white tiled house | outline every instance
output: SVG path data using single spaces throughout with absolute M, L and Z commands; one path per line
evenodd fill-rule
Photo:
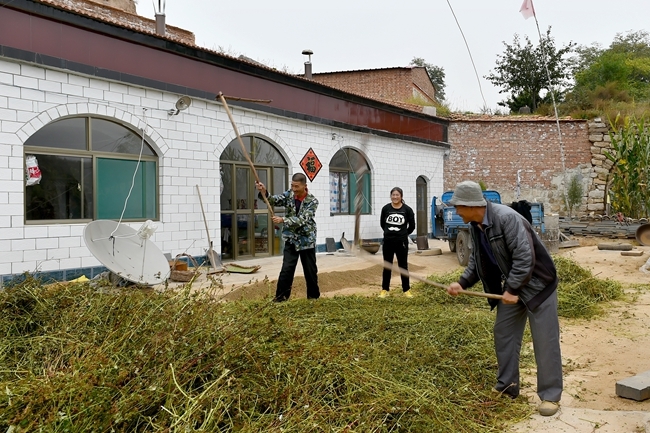
M 4 281 L 23 272 L 41 272 L 58 279 L 70 279 L 85 273 L 89 278 L 104 269 L 87 248 L 81 235 L 87 222 L 99 219 L 119 220 L 139 161 L 139 167 L 123 221 L 137 230 L 147 218 L 159 225 L 151 241 L 172 256 L 183 252 L 204 257 L 207 241 L 196 185 L 200 188 L 215 249 L 227 260 L 280 254 L 281 247 L 261 203 L 257 203 L 252 177 L 226 112 L 216 97 L 221 90 L 227 96 L 273 101 L 266 103 L 228 99 L 238 130 L 254 156 L 257 172 L 275 193 L 285 189 L 292 174 L 305 171 L 300 164 L 310 149 L 322 166 L 308 188 L 320 201 L 317 217 L 319 251 L 324 251 L 326 238 L 352 237 L 354 227 L 353 166 L 364 163 L 369 171 L 365 178 L 361 237 L 380 239 L 379 212 L 394 185 L 403 188 L 406 202 L 420 213 L 418 234 L 429 234 L 431 217 L 428 207 L 432 196 L 439 196 L 443 187 L 443 166 L 447 129 L 447 121 L 348 93 L 260 66 L 105 20 L 51 5 L 49 1 L 15 0 L 4 6 L 0 14 L 0 273 Z M 39 184 L 26 186 L 26 159 L 36 156 L 42 176 Z M 175 104 L 184 94 L 192 98 L 190 107 L 176 113 Z

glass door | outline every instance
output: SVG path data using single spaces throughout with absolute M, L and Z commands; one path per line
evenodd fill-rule
M 235 199 L 236 209 L 235 213 L 236 219 L 236 257 L 248 256 L 252 255 L 251 242 L 251 233 L 252 209 L 251 172 L 250 168 L 246 167 L 237 166 L 235 170 L 236 171 L 235 192 Z
M 268 255 L 270 251 L 272 238 L 269 234 L 269 225 L 270 219 L 267 205 L 263 199 L 258 198 L 256 188 L 253 189 L 255 195 L 253 212 L 254 224 L 253 237 L 252 241 L 254 245 L 253 255 Z M 257 168 L 256 171 L 260 181 L 267 187 L 270 185 L 269 170 L 268 168 Z

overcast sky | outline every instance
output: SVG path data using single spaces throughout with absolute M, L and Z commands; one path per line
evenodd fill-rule
M 449 5 L 453 8 L 474 59 L 487 105 L 493 111 L 505 96 L 483 78 L 494 68 L 497 55 L 503 52 L 503 40 L 512 44 L 514 33 L 528 37 L 536 43 L 539 39 L 534 18 L 524 19 L 519 11 L 523 0 L 332 0 L 317 3 L 300 0 L 278 0 L 274 1 L 250 0 L 223 1 L 213 0 L 165 0 L 166 23 L 194 32 L 197 44 L 210 49 L 223 50 L 232 55 L 242 54 L 273 67 L 301 74 L 306 57 L 301 54 L 305 48 L 313 51 L 312 61 L 314 73 L 323 72 L 407 66 L 413 57 L 422 57 L 429 63 L 445 68 L 447 102 L 452 110 L 478 112 L 483 105 L 481 94 L 468 52 Z M 533 0 L 542 35 L 550 25 L 558 47 L 572 41 L 582 45 L 590 45 L 595 41 L 607 48 L 617 33 L 650 29 L 650 0 Z M 138 0 L 137 12 L 152 19 L 159 0 Z

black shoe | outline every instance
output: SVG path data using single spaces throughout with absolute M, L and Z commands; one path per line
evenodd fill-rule
M 285 302 L 289 299 L 288 298 L 282 297 L 275 297 L 277 298 L 273 298 L 272 302 L 278 303 L 281 302 Z

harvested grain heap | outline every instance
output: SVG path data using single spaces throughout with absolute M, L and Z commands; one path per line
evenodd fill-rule
M 0 292 L 0 350 L 0 431 L 16 425 L 14 432 L 37 430 L 81 432 L 94 431 L 286 431 L 297 432 L 342 431 L 481 432 L 502 431 L 506 425 L 526 417 L 531 410 L 524 398 L 509 401 L 490 395 L 496 369 L 491 336 L 493 316 L 484 300 L 448 297 L 441 289 L 414 286 L 420 295 L 414 299 L 396 298 L 388 304 L 373 298 L 343 297 L 315 301 L 298 300 L 277 306 L 267 300 L 220 303 L 190 291 L 159 293 L 134 289 L 101 292 L 85 283 L 44 287 L 29 278 L 21 284 Z M 557 266 L 561 274 L 567 270 L 577 275 L 575 264 Z M 578 276 L 574 289 L 587 279 Z M 444 275 L 438 281 L 452 280 L 454 275 Z M 524 352 L 524 363 L 530 363 L 530 353 Z M 596 294 L 598 300 L 613 298 Z

